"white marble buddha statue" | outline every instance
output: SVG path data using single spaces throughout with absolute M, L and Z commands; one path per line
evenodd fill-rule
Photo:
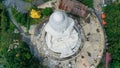
M 48 22 L 45 27 L 45 31 L 47 32 L 46 37 L 46 42 L 49 49 L 55 52 L 60 53 L 61 53 L 61 58 L 70 56 L 71 55 L 75 53 L 75 51 L 80 47 L 76 45 L 78 41 L 78 34 L 74 28 L 74 20 L 72 18 L 68 17 L 66 13 L 62 11 L 55 11 L 50 17 Z

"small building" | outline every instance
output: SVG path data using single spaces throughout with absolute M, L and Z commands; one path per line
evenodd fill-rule
M 79 16 L 84 17 L 86 13 L 88 7 L 81 3 L 76 1 L 66 0 L 60 0 L 60 2 L 59 9 L 66 10 L 64 11 L 70 12 L 74 14 Z

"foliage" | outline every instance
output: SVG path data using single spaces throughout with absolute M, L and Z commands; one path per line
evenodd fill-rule
M 25 43 L 21 42 L 19 46 L 15 49 L 13 49 L 9 51 L 4 54 L 6 59 L 9 64 L 9 67 L 12 68 L 18 68 L 29 67 L 27 68 L 35 67 L 39 67 L 39 62 L 35 60 L 34 59 L 30 53 L 29 49 Z M 8 67 L 7 65 L 6 67 Z M 34 63 L 33 64 L 33 62 L 34 62 Z
M 27 21 L 28 17 L 27 18 L 28 14 L 26 13 L 21 13 L 16 10 L 17 9 L 12 8 L 12 12 L 14 17 L 16 21 L 22 25 L 26 26 L 27 25 Z
M 112 61 L 110 65 L 110 68 L 120 68 L 120 57 L 119 59 L 120 53 L 120 22 L 119 24 L 120 20 L 120 4 L 111 4 L 113 5 L 109 5 L 104 8 L 105 14 L 106 12 L 107 18 L 105 19 L 107 22 L 106 28 L 105 26 L 108 41 L 109 45 L 108 46 L 108 52 L 110 52 L 112 57 Z
M 45 0 L 45 2 L 52 1 L 50 0 Z
M 35 7 L 37 6 L 32 6 L 31 10 L 27 13 L 21 13 L 16 10 L 17 9 L 12 8 L 12 11 L 13 15 L 17 22 L 24 26 L 26 26 L 28 29 L 31 24 L 35 24 L 40 23 L 40 21 L 44 20 L 44 18 L 50 15 L 53 11 L 53 9 L 51 8 L 39 9 Z M 41 16 L 40 18 L 31 18 L 30 15 L 30 11 L 33 9 L 37 10 L 35 11 L 40 11 L 41 13 L 40 12 Z
M 53 12 L 52 8 L 44 8 L 46 9 L 42 9 L 41 12 L 43 16 L 48 16 Z
M 34 8 L 35 10 L 40 11 L 41 15 L 41 17 L 39 18 L 34 19 L 30 17 L 29 16 L 29 20 L 30 24 L 33 24 L 40 23 L 40 21 L 45 20 L 43 19 L 51 15 L 49 14 L 52 14 L 53 10 L 54 9 L 50 8 L 40 9 Z
M 26 2 L 31 2 L 35 0 L 22 0 Z
M 76 0 L 82 3 L 91 8 L 93 8 L 93 0 Z
M 109 68 L 120 68 L 120 62 L 117 60 L 112 60 L 110 64 L 109 63 Z
M 120 0 L 115 0 L 114 3 L 115 4 L 120 4 Z
M 105 63 L 104 65 L 102 61 L 97 67 L 98 68 L 105 68 Z
M 44 68 L 44 66 L 35 59 L 33 55 L 32 56 L 28 47 L 28 45 L 23 42 L 22 41 L 20 37 L 20 34 L 15 34 L 14 31 L 15 27 L 12 23 L 8 15 L 8 13 L 6 9 L 2 3 L 0 1 L 0 11 L 1 9 L 0 14 L 0 68 L 41 68 L 39 67 Z M 14 40 L 18 40 L 20 42 L 16 42 L 18 43 L 17 47 L 15 47 L 16 45 L 14 41 Z M 10 48 L 11 46 L 11 50 Z

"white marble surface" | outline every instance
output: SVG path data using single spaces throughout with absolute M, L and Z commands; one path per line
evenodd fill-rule
M 67 17 L 67 16 L 64 12 L 58 11 L 54 12 L 50 17 L 49 22 L 46 24 L 45 29 L 46 33 L 47 31 L 46 40 L 46 41 L 48 48 L 55 52 L 61 53 L 61 58 L 63 57 L 67 57 L 74 54 L 78 49 L 80 46 L 80 45 L 78 46 L 76 45 L 78 41 L 78 34 L 74 28 L 73 29 L 74 25 L 74 20 L 71 18 Z

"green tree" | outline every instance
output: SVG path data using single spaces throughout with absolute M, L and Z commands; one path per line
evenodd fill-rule
M 120 57 L 119 59 L 120 53 L 120 4 L 111 4 L 113 5 L 109 5 L 104 8 L 104 12 L 106 13 L 107 17 L 105 20 L 107 21 L 107 24 L 105 28 L 106 29 L 106 33 L 109 45 L 108 46 L 108 52 L 110 52 L 112 57 L 112 62 L 111 60 L 110 68 L 120 68 Z
M 11 21 L 8 15 L 8 13 L 5 6 L 1 3 L 3 2 L 0 2 L 0 11 L 1 9 L 0 14 L 0 68 L 41 68 L 39 67 L 44 68 L 44 66 L 37 60 L 36 59 L 33 55 L 31 55 L 28 45 L 26 43 L 22 42 L 20 34 L 15 34 L 14 31 L 15 27 Z M 13 43 L 16 43 L 12 40 L 17 40 L 15 39 L 19 40 L 19 46 L 18 44 L 16 48 L 15 49 L 15 44 Z

